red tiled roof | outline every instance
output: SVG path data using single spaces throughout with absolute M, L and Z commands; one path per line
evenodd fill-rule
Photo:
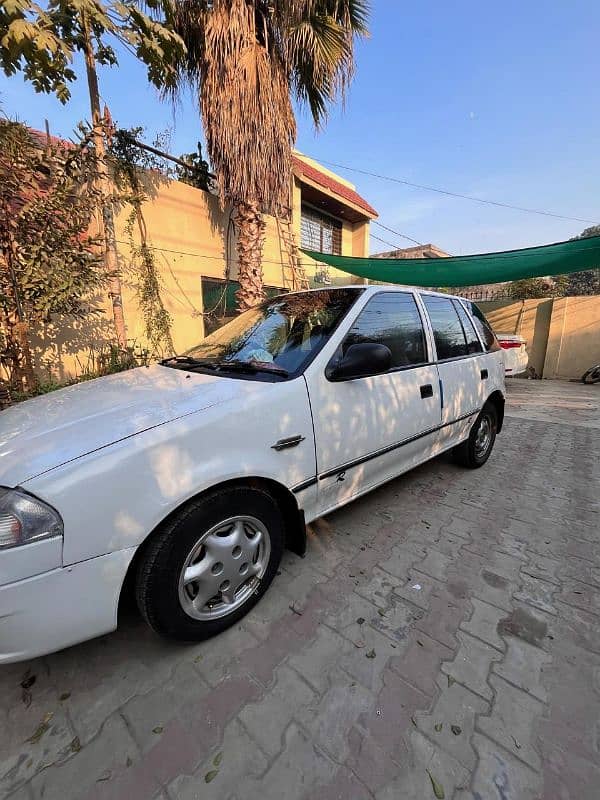
M 378 216 L 376 210 L 363 198 L 356 192 L 344 184 L 336 180 L 329 175 L 308 164 L 296 156 L 292 156 L 293 167 L 295 174 L 299 177 L 305 177 L 309 180 L 319 185 L 364 211 L 368 215 L 374 217 Z

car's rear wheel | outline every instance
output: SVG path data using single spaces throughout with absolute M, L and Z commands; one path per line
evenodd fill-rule
M 284 543 L 284 522 L 278 506 L 268 493 L 260 489 L 241 487 L 232 487 L 214 491 L 189 503 L 155 534 L 143 553 L 138 566 L 136 578 L 136 592 L 138 605 L 143 616 L 156 632 L 166 637 L 191 641 L 205 639 L 226 629 L 247 613 L 258 601 L 273 580 L 282 555 Z
M 495 441 L 498 423 L 496 407 L 489 401 L 484 406 L 472 428 L 468 439 L 456 447 L 453 452 L 455 461 L 465 467 L 474 469 L 483 466 L 491 454 Z

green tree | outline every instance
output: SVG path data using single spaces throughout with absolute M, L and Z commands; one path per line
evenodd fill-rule
M 557 276 L 554 278 L 529 278 L 512 281 L 507 289 L 510 296 L 515 299 L 526 299 L 547 298 L 564 296 L 567 284 L 567 276 Z
M 243 311 L 264 297 L 261 265 L 265 231 L 264 213 L 289 214 L 290 202 L 291 150 L 297 134 L 292 99 L 306 103 L 317 127 L 324 123 L 329 105 L 344 95 L 354 73 L 354 38 L 367 34 L 368 0 L 201 0 L 173 0 L 175 28 L 187 47 L 177 66 L 180 76 L 178 86 L 189 84 L 197 92 L 210 161 L 215 173 L 222 205 L 231 204 L 235 209 L 239 271 L 238 305 Z
M 38 92 L 53 93 L 65 104 L 70 96 L 69 86 L 77 77 L 72 65 L 75 53 L 83 53 L 90 102 L 93 145 L 96 149 L 97 181 L 101 199 L 97 211 L 96 220 L 104 245 L 104 261 L 107 274 L 117 340 L 123 349 L 126 344 L 126 330 L 122 304 L 121 285 L 116 257 L 111 199 L 111 185 L 106 158 L 106 146 L 96 64 L 117 65 L 117 55 L 112 43 L 119 42 L 147 66 L 149 81 L 162 89 L 175 83 L 175 65 L 183 52 L 182 42 L 170 26 L 169 5 L 157 0 L 147 0 L 143 4 L 134 0 L 50 0 L 42 6 L 33 0 L 2 0 L 0 7 L 0 65 L 8 76 L 20 71 Z
M 203 157 L 201 143 L 197 141 L 197 148 L 196 152 L 182 154 L 178 159 L 186 165 L 177 164 L 175 171 L 177 180 L 203 190 L 209 190 L 211 176 L 208 163 Z
M 20 391 L 31 391 L 36 385 L 29 340 L 31 322 L 46 320 L 54 314 L 80 316 L 89 313 L 89 296 L 105 279 L 98 239 L 88 232 L 98 200 L 95 185 L 95 155 L 86 138 L 76 144 L 66 144 L 36 136 L 20 123 L 0 119 L 0 323 L 2 335 L 1 361 L 10 374 L 13 387 Z
M 573 273 L 567 276 L 568 279 L 566 293 L 571 296 L 578 295 L 583 295 L 600 294 L 600 268 Z M 596 236 L 600 236 L 600 224 L 586 228 L 576 239 L 581 239 Z

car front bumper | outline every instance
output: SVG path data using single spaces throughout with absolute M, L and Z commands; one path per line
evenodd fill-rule
M 117 614 L 120 591 L 129 565 L 137 548 L 133 547 L 97 557 L 69 566 L 51 570 L 35 576 L 0 586 L 0 664 L 9 663 L 44 655 L 113 630 L 117 627 Z

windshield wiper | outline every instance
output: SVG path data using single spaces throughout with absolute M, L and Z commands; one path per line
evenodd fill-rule
M 201 367 L 216 368 L 217 366 L 216 362 L 196 358 L 189 356 L 174 356 L 162 360 L 158 363 L 165 366 L 178 365 L 185 365 L 197 367 Z
M 253 373 L 260 372 L 270 373 L 284 377 L 288 376 L 288 371 L 274 364 L 264 362 L 233 360 L 214 361 L 202 359 L 198 359 L 190 356 L 175 356 L 161 360 L 160 364 L 166 366 L 198 368 L 207 368 L 213 370 Z
M 251 373 L 258 372 L 270 373 L 284 377 L 289 375 L 288 371 L 283 368 L 271 363 L 252 361 L 247 362 L 239 360 L 232 360 L 230 361 L 225 361 L 213 362 L 214 366 L 219 369 L 226 370 Z

